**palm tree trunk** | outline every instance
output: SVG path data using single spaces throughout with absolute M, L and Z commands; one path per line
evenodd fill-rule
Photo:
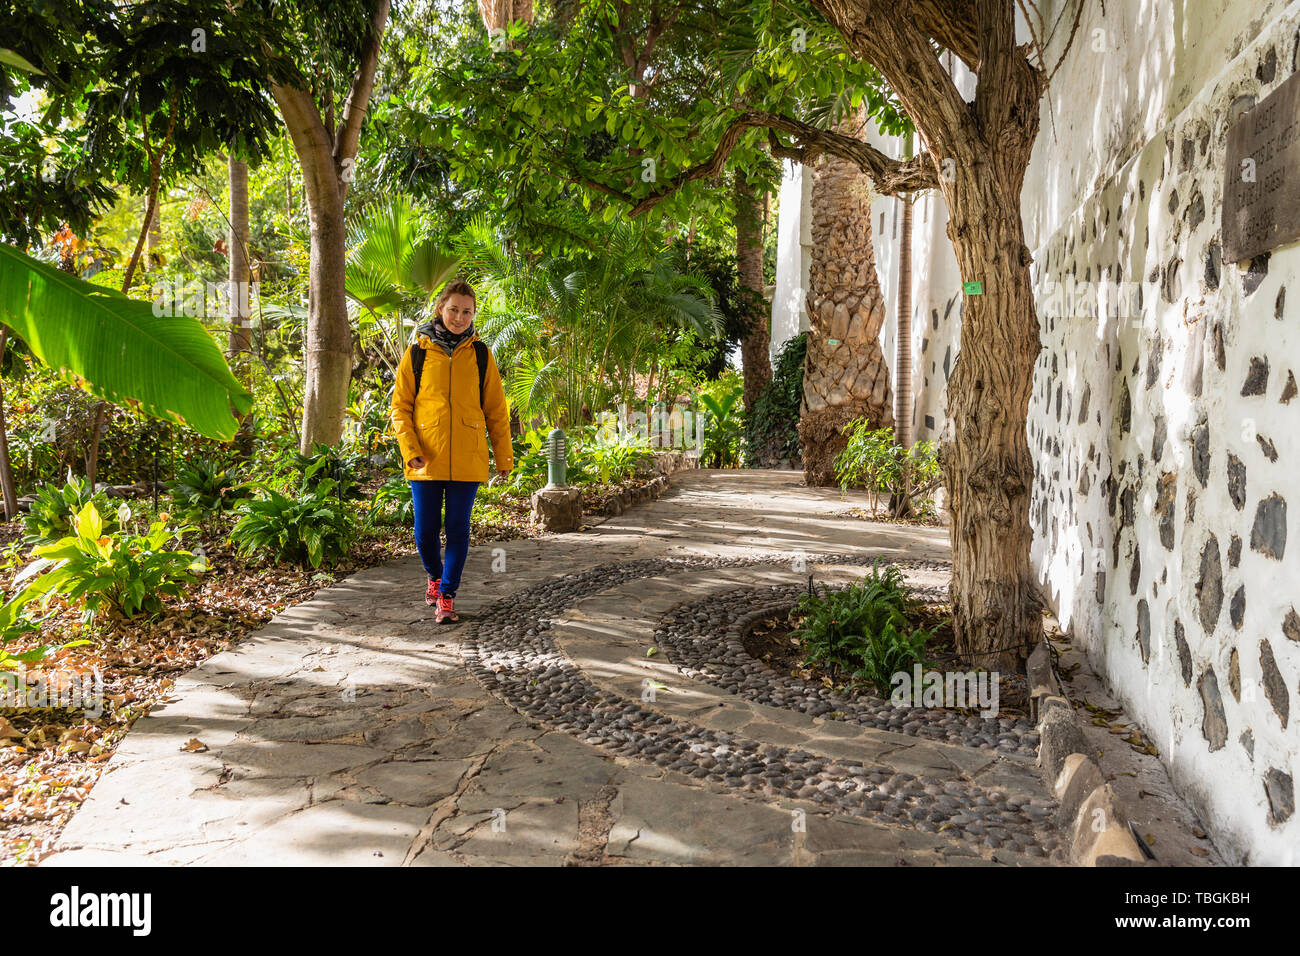
M 820 158 L 814 167 L 810 205 L 812 246 L 808 298 L 810 316 L 799 432 L 806 484 L 814 486 L 836 485 L 834 462 L 848 444 L 843 429 L 849 421 L 865 417 L 875 429 L 892 425 L 889 368 L 878 339 L 885 319 L 885 308 L 874 261 L 868 182 L 861 170 L 850 162 L 830 155 Z M 846 120 L 840 132 L 848 132 L 851 127 Z

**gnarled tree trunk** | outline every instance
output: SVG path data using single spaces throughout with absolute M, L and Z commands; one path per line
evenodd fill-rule
M 741 307 L 748 312 L 747 331 L 741 342 L 743 369 L 743 400 L 745 408 L 752 411 L 764 388 L 771 380 L 769 317 L 763 295 L 762 234 L 759 204 L 752 185 L 740 169 L 735 172 L 734 185 L 736 244 L 739 292 L 742 298 Z
M 875 267 L 870 220 L 870 182 L 856 165 L 837 156 L 825 155 L 814 166 L 810 203 L 812 245 L 808 297 L 810 320 L 799 431 L 806 484 L 817 486 L 836 485 L 834 462 L 848 444 L 842 430 L 850 420 L 865 417 L 877 428 L 892 425 L 889 370 L 878 338 L 885 319 L 884 304 Z

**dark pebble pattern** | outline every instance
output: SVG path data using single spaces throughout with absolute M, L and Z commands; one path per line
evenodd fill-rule
M 707 781 L 770 798 L 806 799 L 837 812 L 966 841 L 974 845 L 1060 859 L 1060 843 L 1052 822 L 1056 803 L 958 781 L 945 781 L 834 759 L 672 719 L 594 685 L 556 646 L 548 635 L 554 617 L 583 598 L 635 579 L 687 571 L 788 564 L 788 556 L 751 559 L 700 558 L 636 560 L 589 569 L 524 589 L 484 609 L 471 624 L 462 651 L 467 667 L 479 681 L 520 713 L 613 754 L 643 760 L 702 784 Z M 944 562 L 899 561 L 852 555 L 809 556 L 808 563 L 847 564 L 893 563 L 902 567 L 949 570 Z
M 980 717 L 938 708 L 897 706 L 866 691 L 845 697 L 819 684 L 779 673 L 748 654 L 741 637 L 752 624 L 790 609 L 803 588 L 799 586 L 774 586 L 742 589 L 669 609 L 655 634 L 655 642 L 669 651 L 670 659 L 686 674 L 752 701 L 822 717 L 988 751 L 1036 756 L 1040 737 L 1032 724 L 1022 719 Z M 945 601 L 944 588 L 909 588 L 914 597 L 933 602 Z

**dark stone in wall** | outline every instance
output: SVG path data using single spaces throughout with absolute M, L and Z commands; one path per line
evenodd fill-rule
M 1129 586 L 1131 595 L 1136 595 L 1141 577 L 1141 557 L 1140 546 L 1135 540 L 1134 544 L 1133 557 L 1130 572 Z
M 1128 433 L 1131 428 L 1132 402 L 1127 380 L 1124 380 L 1118 408 L 1119 427 L 1121 435 Z
M 1190 649 L 1186 641 L 1184 629 L 1180 620 L 1175 619 L 1174 626 L 1174 636 L 1182 680 L 1185 686 L 1190 686 L 1193 672 Z
M 1226 364 L 1226 354 L 1223 336 L 1222 324 L 1219 322 L 1215 322 L 1212 327 L 1211 334 L 1215 360 L 1217 366 L 1220 371 L 1224 371 Z
M 1250 547 L 1266 556 L 1280 561 L 1284 557 L 1287 535 L 1286 500 L 1277 494 L 1273 494 L 1258 503 L 1251 535 Z
M 1198 682 L 1198 689 L 1201 697 L 1203 708 L 1202 734 L 1209 744 L 1209 750 L 1213 752 L 1223 747 L 1226 741 L 1228 728 L 1215 672 L 1212 667 L 1203 674 Z
M 1241 511 L 1244 507 L 1246 499 L 1246 482 L 1247 478 L 1245 464 L 1234 455 L 1229 452 L 1227 466 L 1227 481 L 1230 498 L 1236 510 Z
M 925 415 L 925 427 L 930 430 L 934 430 L 936 426 L 934 417 L 930 415 Z
M 1230 568 L 1235 568 L 1239 566 L 1242 547 L 1242 539 L 1234 533 L 1231 537 L 1228 552 L 1228 563 Z
M 1203 422 L 1195 426 L 1192 432 L 1192 458 L 1194 474 L 1202 487 L 1206 487 L 1208 479 L 1210 458 L 1209 439 L 1209 427 L 1208 422 Z
M 1134 522 L 1135 514 L 1136 492 L 1132 485 L 1127 485 L 1120 495 L 1120 506 L 1121 510 L 1120 527 L 1131 527 Z
M 1185 508 L 1187 513 L 1187 522 L 1195 521 L 1197 499 L 1194 490 L 1190 488 L 1187 491 Z
M 1058 383 L 1055 398 L 1055 419 L 1059 422 L 1061 418 L 1062 405 L 1063 389 L 1062 384 Z
M 1203 196 L 1198 191 L 1193 197 L 1189 205 L 1188 216 L 1189 227 L 1194 230 L 1205 218 L 1205 204 Z
M 1145 386 L 1148 390 L 1154 387 L 1159 379 L 1163 353 L 1163 337 L 1157 332 L 1148 353 L 1148 359 Z
M 1283 730 L 1287 727 L 1289 716 L 1289 694 L 1284 680 L 1278 668 L 1269 642 L 1265 639 L 1260 641 L 1260 663 L 1265 696 L 1279 717 Z
M 1252 357 L 1248 373 L 1240 393 L 1243 397 L 1265 394 L 1269 375 L 1269 364 L 1266 357 Z
M 1256 434 L 1256 440 L 1260 447 L 1262 452 L 1270 462 L 1274 462 L 1278 459 L 1278 454 L 1274 443 L 1261 434 Z
M 1293 781 L 1290 775 L 1276 768 L 1270 768 L 1264 778 L 1264 786 L 1270 809 L 1269 822 L 1273 825 L 1280 825 L 1293 815 L 1295 807 Z
M 1220 283 L 1221 263 L 1221 245 L 1217 242 L 1210 242 L 1205 258 L 1204 279 L 1207 290 L 1214 291 L 1218 289 Z
M 1090 383 L 1085 383 L 1085 387 L 1080 400 L 1080 408 L 1077 420 L 1077 424 L 1083 425 L 1088 412 L 1091 390 Z
M 1222 571 L 1218 540 L 1215 535 L 1210 534 L 1203 548 L 1200 563 L 1200 572 L 1196 587 L 1199 604 L 1200 620 L 1203 628 L 1208 635 L 1214 633 L 1221 610 L 1223 598 Z
M 1246 603 L 1245 587 L 1242 584 L 1234 593 L 1230 603 L 1230 621 L 1234 629 L 1240 629 L 1243 623 Z
M 1279 290 L 1275 302 L 1275 319 L 1279 320 L 1283 320 L 1286 289 L 1283 285 Z
M 1168 202 L 1168 211 L 1170 214 L 1174 214 L 1177 208 L 1179 201 L 1178 191 L 1174 188 L 1171 192 Z
M 1096 601 L 1099 605 L 1104 603 L 1106 586 L 1106 571 L 1100 570 L 1095 573 L 1094 592 L 1094 596 Z
M 1228 684 L 1230 692 L 1235 700 L 1240 702 L 1241 698 L 1241 686 L 1239 656 L 1238 651 L 1235 647 L 1230 651 L 1228 674 Z
M 951 358 L 951 345 L 946 348 L 943 364 L 945 375 L 945 381 L 949 380 L 950 376 Z
M 1248 296 L 1255 292 L 1268 274 L 1268 266 L 1271 253 L 1266 252 L 1252 258 L 1246 272 L 1242 277 L 1242 286 L 1244 294 Z
M 1239 743 L 1246 751 L 1249 757 L 1253 760 L 1255 743 L 1253 733 L 1248 729 L 1239 736 Z
M 1167 427 L 1164 415 L 1156 415 L 1154 422 L 1154 429 L 1151 454 L 1153 463 L 1159 463 L 1163 453 L 1163 449 L 1167 435 Z
M 1177 475 L 1173 471 L 1160 475 L 1157 486 L 1156 512 L 1159 517 L 1158 528 L 1161 545 L 1167 550 L 1173 550 L 1175 535 L 1175 506 Z
M 1270 47 L 1266 55 L 1261 61 L 1256 70 L 1256 78 L 1263 83 L 1271 83 L 1276 76 L 1277 62 L 1276 48 Z
M 1285 637 L 1290 640 L 1296 642 L 1300 642 L 1300 614 L 1298 614 L 1294 607 L 1291 607 L 1285 616 L 1282 625 L 1282 630 Z
M 1280 400 L 1282 404 L 1288 404 L 1300 391 L 1297 386 L 1293 371 L 1288 370 L 1287 382 L 1284 387 Z
M 1175 255 L 1166 265 L 1162 285 L 1162 295 L 1166 302 L 1172 304 L 1181 298 L 1181 282 L 1179 272 L 1182 260 Z
M 1140 599 L 1137 606 L 1137 641 L 1144 665 L 1149 661 L 1150 651 L 1150 613 L 1148 603 L 1145 599 Z

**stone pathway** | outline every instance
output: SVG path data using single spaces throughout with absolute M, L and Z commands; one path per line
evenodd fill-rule
M 832 516 L 846 506 L 835 490 L 804 488 L 794 472 L 679 472 L 666 496 L 584 532 L 473 548 L 457 602 L 462 623 L 438 628 L 423 601 L 423 575 L 417 560 L 405 559 L 359 573 L 282 614 L 240 646 L 209 660 L 175 685 L 176 701 L 139 720 L 45 864 L 393 865 L 530 864 L 1019 865 L 1061 861 L 1052 799 L 1035 773 L 1033 727 L 1008 720 L 970 720 L 920 710 L 847 707 L 824 691 L 775 674 L 743 653 L 739 630 L 808 582 L 843 583 L 865 574 L 876 557 L 895 562 L 917 586 L 941 586 L 946 578 L 947 530 L 870 524 Z M 195 738 L 205 750 L 183 750 Z

